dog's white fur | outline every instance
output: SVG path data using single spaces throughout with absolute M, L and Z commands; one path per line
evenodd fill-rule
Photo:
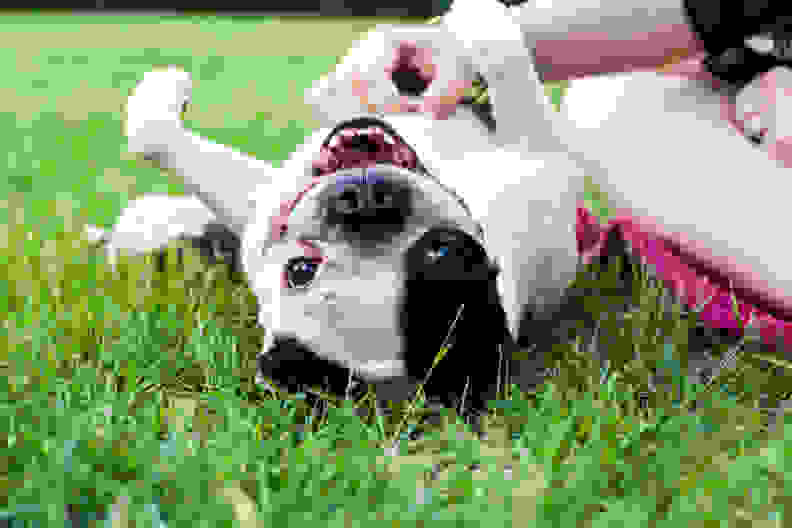
M 88 235 L 113 242 L 113 248 L 142 252 L 156 249 L 175 233 L 161 224 L 182 226 L 184 232 L 198 231 L 210 215 L 244 234 L 245 267 L 261 306 L 261 323 L 266 329 L 293 331 L 309 337 L 320 348 L 347 355 L 339 359 L 373 377 L 393 375 L 402 369 L 391 319 L 400 282 L 398 261 L 385 259 L 361 270 L 358 256 L 339 253 L 333 257 L 336 267 L 311 294 L 299 300 L 282 295 L 274 282 L 285 258 L 298 251 L 287 243 L 274 248 L 271 262 L 258 253 L 273 210 L 310 180 L 310 162 L 331 125 L 367 111 L 350 91 L 349 78 L 354 72 L 370 80 L 370 101 L 379 105 L 399 100 L 393 85 L 375 80 L 391 57 L 382 51 L 403 38 L 436 48 L 441 79 L 430 86 L 429 94 L 443 89 L 445 80 L 469 78 L 472 71 L 481 71 L 489 83 L 498 125 L 498 135 L 489 134 L 464 108 L 444 122 L 413 115 L 387 115 L 387 121 L 414 146 L 425 165 L 467 201 L 475 219 L 483 225 L 488 252 L 503 268 L 500 287 L 511 331 L 516 334 L 520 311 L 527 305 L 539 315 L 551 312 L 576 268 L 573 210 L 582 192 L 582 171 L 600 185 L 616 208 L 655 219 L 670 232 L 684 233 L 712 251 L 754 271 L 769 290 L 792 292 L 788 244 L 775 242 L 776 228 L 787 201 L 788 172 L 759 149 L 752 147 L 720 118 L 719 96 L 706 84 L 647 71 L 572 80 L 560 115 L 551 116 L 527 50 L 537 39 L 562 39 L 569 30 L 618 33 L 625 42 L 640 30 L 651 31 L 663 24 L 685 23 L 681 3 L 676 0 L 650 0 L 640 9 L 624 10 L 622 1 L 573 2 L 565 8 L 550 1 L 511 8 L 512 21 L 505 19 L 502 7 L 471 0 L 456 0 L 442 27 L 379 27 L 362 39 L 336 70 L 316 82 L 306 97 L 323 123 L 280 169 L 180 129 L 177 115 L 191 88 L 188 75 L 176 70 L 148 74 L 128 103 L 130 151 L 163 154 L 162 164 L 177 170 L 206 207 L 202 218 L 196 198 L 169 199 L 174 215 L 166 222 L 149 214 L 143 224 L 124 220 L 133 211 L 159 212 L 150 195 L 131 205 L 112 232 L 94 231 Z M 122 232 L 138 230 L 137 242 L 122 242 Z M 353 317 L 360 324 L 338 325 L 339 313 Z M 792 116 L 782 108 L 777 124 L 792 123 Z M 323 301 L 329 292 L 337 295 L 333 308 Z M 738 115 L 751 106 L 738 100 Z M 385 344 L 375 350 L 372 341 Z
M 512 332 L 516 335 L 520 314 L 527 305 L 539 316 L 551 312 L 577 267 L 573 215 L 583 189 L 583 170 L 606 192 L 614 208 L 656 219 L 667 231 L 681 233 L 744 268 L 750 268 L 770 290 L 792 291 L 788 246 L 771 239 L 786 199 L 785 185 L 789 185 L 785 169 L 751 146 L 720 118 L 719 96 L 706 85 L 653 72 L 639 72 L 574 80 L 565 97 L 564 114 L 554 116 L 547 105 L 528 49 L 531 44 L 531 5 L 513 10 L 523 29 L 499 6 L 457 0 L 442 26 L 398 27 L 380 26 L 362 40 L 336 70 L 318 81 L 307 95 L 326 127 L 365 112 L 348 82 L 353 72 L 370 80 L 370 102 L 382 105 L 397 98 L 394 88 L 379 74 L 389 61 L 388 47 L 403 39 L 435 48 L 439 69 L 451 78 L 466 78 L 478 70 L 488 80 L 498 131 L 491 135 L 464 108 L 444 122 L 417 115 L 389 115 L 385 118 L 414 148 L 425 165 L 469 204 L 474 219 L 484 227 L 486 250 L 503 268 L 499 286 Z M 377 262 L 371 269 L 357 270 L 360 258 L 342 253 L 336 258 L 337 275 L 326 274 L 311 294 L 298 300 L 282 295 L 273 283 L 285 257 L 298 254 L 296 248 L 283 243 L 274 262 L 260 255 L 272 213 L 310 180 L 310 164 L 329 128 L 317 129 L 280 169 L 182 130 L 177 117 L 182 103 L 190 97 L 191 83 L 183 71 L 149 72 L 128 105 L 129 150 L 161 154 L 162 165 L 176 169 L 215 217 L 243 234 L 243 263 L 261 304 L 261 323 L 265 328 L 310 334 L 314 346 L 332 356 L 349 350 L 343 361 L 357 368 L 354 358 L 366 357 L 399 369 L 396 339 L 386 313 L 392 314 L 392 299 L 382 291 L 399 283 L 396 260 Z M 150 241 L 131 248 L 137 251 L 156 249 L 170 233 L 153 221 L 138 232 Z M 372 357 L 370 335 L 359 330 L 364 324 L 379 329 L 383 347 Z M 342 329 L 333 313 L 359 314 L 359 323 Z M 750 186 L 712 175 L 742 174 L 753 181 Z M 328 291 L 336 293 L 337 304 L 330 311 L 322 300 Z M 371 295 L 380 296 L 382 313 L 364 301 Z M 193 215 L 195 200 L 173 208 Z M 670 21 L 680 14 L 670 7 L 664 11 Z M 443 89 L 443 80 L 431 84 L 430 91 Z M 126 244 L 110 236 L 118 249 Z
M 418 114 L 387 115 L 385 119 L 412 146 L 429 170 L 467 202 L 474 221 L 483 226 L 485 250 L 502 268 L 499 285 L 511 332 L 516 335 L 522 311 L 527 307 L 539 316 L 552 311 L 576 272 L 575 206 L 582 195 L 582 171 L 566 153 L 554 124 L 555 118 L 533 70 L 530 52 L 522 44 L 519 29 L 502 9 L 490 16 L 504 31 L 486 37 L 486 49 L 477 49 L 469 34 L 464 48 L 445 27 L 379 26 L 372 34 L 385 34 L 391 39 L 409 39 L 438 48 L 439 69 L 478 70 L 487 78 L 498 124 L 498 134 L 491 134 L 464 108 L 447 120 L 433 120 Z M 287 259 L 303 254 L 292 239 L 273 245 L 268 238 L 271 216 L 283 201 L 291 198 L 311 180 L 310 164 L 330 128 L 317 129 L 280 169 L 183 130 L 178 118 L 182 104 L 190 98 L 190 77 L 176 69 L 147 73 L 128 103 L 127 130 L 130 150 L 157 155 L 161 165 L 176 170 L 217 219 L 232 227 L 243 239 L 242 263 L 260 304 L 260 324 L 272 334 L 297 335 L 320 356 L 333 359 L 373 379 L 398 375 L 404 368 L 394 317 L 402 277 L 398 249 L 377 259 L 362 259 L 347 248 L 336 246 L 322 247 L 330 261 L 307 294 L 293 295 L 279 287 L 280 274 Z M 366 114 L 357 101 L 357 114 L 337 115 L 339 109 L 347 112 L 358 98 L 345 91 L 344 78 L 328 84 L 325 78 L 317 83 L 309 97 L 329 122 Z M 137 251 L 158 249 L 164 237 L 178 234 L 151 221 L 142 232 L 136 222 L 124 223 L 147 237 L 148 245 L 124 243 L 120 222 L 109 237 L 114 247 Z M 181 212 L 193 214 L 194 200 L 171 201 L 173 215 L 167 223 L 180 226 L 177 231 L 196 227 L 210 216 L 181 218 Z M 373 58 L 383 50 L 370 49 Z M 335 302 L 326 303 L 329 293 Z

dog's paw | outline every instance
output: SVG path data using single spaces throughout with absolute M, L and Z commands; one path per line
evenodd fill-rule
M 333 71 L 322 77 L 305 93 L 305 102 L 313 108 L 317 117 L 327 126 L 360 113 L 379 114 L 432 111 L 440 104 L 453 107 L 475 77 L 472 67 L 458 53 L 458 46 L 453 37 L 441 25 L 396 25 L 382 24 L 370 31 L 352 47 L 347 55 Z
M 129 151 L 152 155 L 157 154 L 167 143 L 167 133 L 175 128 L 181 128 L 181 115 L 191 98 L 192 84 L 190 74 L 175 66 L 168 66 L 168 68 L 146 72 L 127 101 L 124 126 L 124 132 L 128 139 Z
M 304 100 L 313 110 L 316 118 L 327 126 L 361 113 L 376 113 L 387 104 L 394 104 L 399 102 L 398 92 L 393 83 L 387 78 L 385 69 L 390 60 L 390 55 L 385 32 L 376 29 L 369 32 L 351 48 L 334 70 L 320 77 L 304 94 Z

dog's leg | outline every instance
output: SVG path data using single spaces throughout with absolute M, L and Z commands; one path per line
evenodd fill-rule
M 129 150 L 157 160 L 163 168 L 173 170 L 184 178 L 187 189 L 198 196 L 216 215 L 218 220 L 240 234 L 252 218 L 255 207 L 252 201 L 253 191 L 260 186 L 267 186 L 274 181 L 276 170 L 269 164 L 183 129 L 180 113 L 190 100 L 192 84 L 189 74 L 171 66 L 168 70 L 147 72 L 128 101 L 126 130 L 129 140 Z
M 567 126 L 562 117 L 551 109 L 534 68 L 531 52 L 524 44 L 521 28 L 505 9 L 493 3 L 490 9 L 481 8 L 477 24 L 455 25 L 453 18 L 448 28 L 456 34 L 470 55 L 475 67 L 487 81 L 497 127 L 495 142 L 497 146 L 488 152 L 468 153 L 456 172 L 451 171 L 449 184 L 464 196 L 472 211 L 477 212 L 484 230 L 487 249 L 498 261 L 502 271 L 499 277 L 500 293 L 512 336 L 524 348 L 529 343 L 536 344 L 535 354 L 542 352 L 537 346 L 564 340 L 567 328 L 579 316 L 581 299 L 569 291 L 569 285 L 576 278 L 579 267 L 576 232 L 576 208 L 583 195 L 585 179 L 582 167 L 569 153 L 565 142 Z M 514 381 L 525 389 L 541 381 L 543 370 L 551 365 L 539 356 L 516 361 L 512 365 Z M 477 175 L 493 174 L 492 180 Z M 531 325 L 521 325 L 527 318 Z
M 221 145 L 190 132 L 180 130 L 175 132 L 167 146 L 167 151 L 160 153 L 156 158 L 163 167 L 173 170 L 184 178 L 186 189 L 200 198 L 215 214 L 222 223 L 229 226 L 236 234 L 241 235 L 244 228 L 253 218 L 256 205 L 254 199 L 256 187 L 268 187 L 276 171 L 270 164 L 237 152 L 234 148 Z
M 458 0 L 444 18 L 444 25 L 456 39 L 475 69 L 487 82 L 495 120 L 497 124 L 495 136 L 499 146 L 512 149 L 517 145 L 524 144 L 524 152 L 563 152 L 567 150 L 558 135 L 564 132 L 560 119 L 554 113 L 535 72 L 531 50 L 524 43 L 523 31 L 507 7 L 493 0 L 482 2 L 473 2 L 469 0 Z M 475 18 L 471 16 L 473 11 L 478 12 Z
M 512 332 L 516 336 L 519 313 L 524 305 L 533 306 L 538 313 L 557 307 L 569 283 L 574 279 L 578 266 L 575 211 L 584 189 L 584 175 L 580 165 L 569 153 L 564 141 L 567 124 L 549 105 L 533 65 L 531 53 L 523 44 L 520 27 L 499 5 L 484 13 L 478 25 L 490 28 L 489 33 L 475 28 L 458 28 L 473 32 L 459 38 L 469 51 L 474 65 L 487 81 L 497 125 L 496 138 L 497 147 L 488 152 L 469 153 L 456 172 L 449 175 L 449 184 L 465 197 L 471 209 L 481 216 L 487 245 L 502 267 L 502 293 Z M 485 182 L 473 175 L 491 173 L 494 169 L 498 178 Z

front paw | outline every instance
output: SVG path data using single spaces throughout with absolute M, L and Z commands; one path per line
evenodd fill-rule
M 403 25 L 381 24 L 369 32 L 351 48 L 349 53 L 334 70 L 321 78 L 305 93 L 305 101 L 314 111 L 315 115 L 324 126 L 331 126 L 341 120 L 360 114 L 391 114 L 429 111 L 436 116 L 451 111 L 475 77 L 468 61 L 459 56 L 457 41 L 440 25 Z
M 128 99 L 125 111 L 124 133 L 128 139 L 128 148 L 130 152 L 136 152 L 151 156 L 161 153 L 167 144 L 167 134 L 182 126 L 181 119 L 182 113 L 191 99 L 192 85 L 190 74 L 173 65 L 164 69 L 146 72 Z
M 370 31 L 353 46 L 335 69 L 320 77 L 304 94 L 305 103 L 311 107 L 317 120 L 324 126 L 332 126 L 342 120 L 362 113 L 369 114 L 382 113 L 386 105 L 398 104 L 400 99 L 397 89 L 386 73 L 386 68 L 391 60 L 391 52 L 387 32 L 378 27 Z

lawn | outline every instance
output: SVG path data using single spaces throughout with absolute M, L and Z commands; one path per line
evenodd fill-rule
M 128 516 L 160 517 L 171 528 L 196 524 L 258 526 L 347 526 L 356 521 L 376 526 L 447 524 L 470 526 L 714 526 L 780 526 L 789 518 L 784 430 L 767 431 L 754 405 L 763 393 L 778 397 L 790 383 L 786 364 L 769 373 L 760 361 L 777 362 L 748 346 L 715 345 L 715 355 L 737 354 L 736 368 L 726 369 L 705 390 L 687 385 L 684 370 L 694 316 L 684 318 L 641 269 L 632 298 L 623 300 L 613 269 L 579 277 L 579 284 L 598 288 L 589 308 L 602 321 L 593 340 L 582 334 L 553 350 L 559 374 L 535 393 L 523 394 L 510 386 L 487 420 L 488 440 L 476 441 L 451 413 L 416 439 L 412 434 L 424 402 L 380 416 L 373 412 L 370 394 L 346 403 L 326 398 L 326 410 L 315 420 L 302 395 L 263 395 L 251 381 L 263 331 L 255 326 L 255 300 L 247 289 L 228 282 L 221 267 L 206 268 L 190 250 L 183 270 L 171 265 L 156 274 L 150 257 L 126 260 L 115 275 L 79 235 L 84 223 L 109 226 L 129 199 L 147 192 L 183 193 L 179 179 L 126 152 L 121 130 L 121 107 L 134 84 L 151 67 L 177 63 L 193 74 L 197 84 L 186 124 L 199 133 L 279 164 L 314 126 L 300 96 L 318 75 L 330 70 L 360 32 L 386 20 L 132 17 L 124 21 L 102 17 L 8 16 L 0 22 L 4 76 L 0 83 L 0 120 L 6 163 L 0 186 L 2 220 L 0 334 L 1 430 L 9 440 L 0 454 L 0 518 L 35 519 L 62 528 L 65 503 L 83 520 L 111 508 L 108 526 L 125 526 Z M 668 384 L 652 392 L 649 384 L 651 368 L 673 373 Z M 608 317 L 611 300 L 631 303 L 628 313 Z M 590 359 L 598 347 L 610 350 L 607 368 Z

